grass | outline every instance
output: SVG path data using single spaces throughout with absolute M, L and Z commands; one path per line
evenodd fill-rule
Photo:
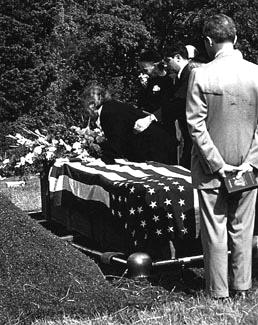
M 107 314 L 101 315 L 97 313 L 92 317 L 78 317 L 74 318 L 67 315 L 59 319 L 48 320 L 45 318 L 36 320 L 32 325 L 77 325 L 92 324 L 96 325 L 139 324 L 179 324 L 193 325 L 197 324 L 206 325 L 237 324 L 258 325 L 258 263 L 256 262 L 253 267 L 253 288 L 249 297 L 245 301 L 231 299 L 227 302 L 215 301 L 206 296 L 202 288 L 202 268 L 189 268 L 184 271 L 183 276 L 179 269 L 167 270 L 162 276 L 157 275 L 148 280 L 131 280 L 123 277 L 115 276 L 107 276 L 111 285 L 120 290 L 127 296 L 127 305 L 115 312 Z M 41 204 L 39 183 L 35 182 L 27 185 L 21 188 L 12 188 L 0 189 L 17 205 L 24 210 L 28 210 L 39 209 Z M 10 325 L 19 324 L 18 319 L 9 323 Z
M 6 182 L 8 182 L 8 180 L 4 180 L 0 182 L 1 186 L 0 187 L 0 192 L 4 193 L 14 204 L 22 210 L 24 211 L 41 210 L 40 184 L 40 182 L 39 177 L 35 176 L 36 177 L 31 178 L 27 181 L 25 186 L 13 187 L 7 187 Z

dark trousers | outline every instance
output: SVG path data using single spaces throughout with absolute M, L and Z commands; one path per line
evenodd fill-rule
M 183 140 L 183 149 L 181 157 L 179 159 L 179 164 L 184 167 L 188 169 L 192 168 L 191 167 L 191 154 L 192 144 L 192 140 L 189 133 L 185 114 L 182 114 L 177 118 L 181 133 Z

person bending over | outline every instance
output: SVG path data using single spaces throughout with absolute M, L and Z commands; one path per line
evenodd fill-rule
M 107 140 L 103 148 L 104 158 L 107 162 L 113 162 L 115 158 L 124 158 L 130 161 L 142 162 L 149 161 L 154 161 L 166 164 L 170 163 L 176 145 L 171 139 L 167 133 L 158 123 L 154 122 L 145 130 L 143 132 L 137 133 L 134 128 L 135 122 L 139 119 L 146 116 L 146 113 L 145 113 L 131 105 L 112 99 L 110 93 L 103 87 L 99 85 L 91 85 L 84 91 L 84 98 L 88 99 L 84 102 L 91 103 L 90 106 L 94 113 L 97 120 L 96 122 L 102 129 Z

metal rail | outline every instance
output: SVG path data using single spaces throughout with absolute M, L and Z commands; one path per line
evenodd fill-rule
M 101 262 L 108 264 L 112 262 L 115 262 L 127 267 L 129 276 L 136 278 L 141 278 L 148 277 L 152 273 L 154 268 L 158 268 L 163 266 L 167 266 L 178 265 L 184 266 L 191 263 L 203 260 L 203 255 L 191 256 L 165 260 L 156 261 L 152 261 L 151 257 L 147 253 L 137 252 L 132 254 L 127 258 L 122 258 L 118 256 L 124 254 L 120 252 L 101 252 L 97 250 L 86 247 L 74 242 L 74 235 L 70 234 L 62 236 L 57 236 L 62 240 L 69 242 L 71 246 L 87 254 L 93 255 L 95 257 L 99 258 Z M 50 221 L 42 218 L 35 218 L 33 219 L 39 223 L 40 224 L 44 224 Z M 40 212 L 38 211 L 27 211 L 28 214 L 33 218 L 33 214 L 34 215 L 41 217 Z M 108 256 L 108 258 L 105 257 Z

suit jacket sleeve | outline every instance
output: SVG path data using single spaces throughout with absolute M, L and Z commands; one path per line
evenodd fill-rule
M 103 104 L 100 119 L 101 126 L 107 139 L 108 143 L 106 146 L 106 150 L 105 154 L 111 157 L 116 158 L 121 157 L 128 158 L 129 153 L 131 149 L 129 144 L 133 135 L 133 130 L 134 124 L 137 119 L 146 116 L 139 110 L 130 105 L 123 103 L 114 101 L 110 101 Z
M 211 138 L 207 129 L 206 122 L 207 114 L 208 112 L 206 99 L 201 85 L 204 79 L 204 77 L 201 72 L 201 68 L 197 69 L 193 69 L 190 75 L 187 94 L 186 110 L 187 118 L 189 129 L 194 145 L 197 150 L 201 164 L 206 174 L 210 174 L 214 173 L 220 169 L 225 163 L 222 157 L 217 148 L 214 144 Z
M 246 163 L 248 163 L 257 169 L 258 169 L 258 120 L 257 122 L 257 126 L 254 135 L 252 143 L 249 151 L 245 160 Z

